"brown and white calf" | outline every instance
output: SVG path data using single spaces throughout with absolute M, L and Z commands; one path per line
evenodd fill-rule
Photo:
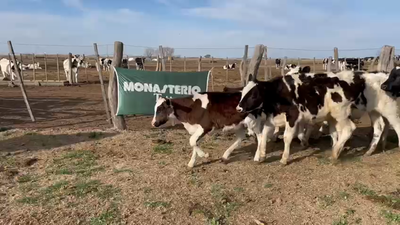
M 226 150 L 221 159 L 225 161 L 229 158 L 232 151 L 237 148 L 245 137 L 247 129 L 250 134 L 255 134 L 258 142 L 257 151 L 253 161 L 260 161 L 260 157 L 266 157 L 260 155 L 261 149 L 266 147 L 266 142 L 262 137 L 267 135 L 263 131 L 263 117 L 260 110 L 250 113 L 238 113 L 235 108 L 239 102 L 241 96 L 240 92 L 227 93 L 221 92 L 202 92 L 197 93 L 192 96 L 172 99 L 160 97 L 155 104 L 155 111 L 151 126 L 158 127 L 164 124 L 170 119 L 175 119 L 181 122 L 191 136 L 189 141 L 193 150 L 191 159 L 188 164 L 189 167 L 193 167 L 197 156 L 206 158 L 210 155 L 201 150 L 198 145 L 200 139 L 209 132 L 216 129 L 222 129 L 222 131 L 232 131 L 236 133 L 237 138 L 233 144 Z

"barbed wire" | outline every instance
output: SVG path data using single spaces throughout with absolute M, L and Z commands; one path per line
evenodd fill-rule
M 13 45 L 31 46 L 44 47 L 83 47 L 91 48 L 94 46 L 92 45 L 79 45 L 57 44 L 49 44 L 27 43 L 13 43 Z M 243 47 L 173 47 L 174 49 L 181 50 L 217 50 L 222 49 L 220 50 L 229 49 L 243 49 Z M 299 51 L 333 51 L 333 48 L 329 49 L 319 49 L 297 48 L 290 48 L 280 47 L 266 46 L 268 49 L 275 50 Z M 345 49 L 339 48 L 340 51 L 368 51 L 377 50 L 381 49 L 381 47 L 377 47 L 375 48 L 365 48 Z M 125 44 L 123 45 L 128 47 L 145 48 L 150 48 L 155 49 L 159 47 L 144 46 L 129 44 Z M 99 46 L 113 46 L 113 44 L 96 44 Z M 253 49 L 256 47 L 254 46 L 249 46 L 249 49 Z

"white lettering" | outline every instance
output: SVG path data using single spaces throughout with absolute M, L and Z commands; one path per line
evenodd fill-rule
M 176 86 L 175 87 L 175 94 L 181 94 L 181 87 L 183 87 L 178 85 Z
M 158 84 L 154 84 L 153 88 L 153 92 L 158 93 L 160 93 L 160 88 Z
M 133 92 L 134 90 L 134 83 L 132 82 L 127 83 L 129 82 L 127 82 L 122 83 L 124 84 L 124 91 L 127 92 L 125 91 L 129 91 Z
M 192 87 L 192 91 L 193 95 L 195 93 L 201 92 L 201 88 L 197 86 L 193 86 L 195 87 Z
M 165 93 L 168 86 L 166 85 L 164 85 L 162 90 L 161 93 Z
M 156 97 L 156 101 L 163 95 L 159 93 L 154 93 L 154 94 Z
M 170 95 L 171 94 L 175 93 L 174 92 L 174 85 L 168 85 Z
M 186 86 L 182 86 L 182 88 L 180 89 L 182 89 L 181 93 L 185 95 L 189 94 L 188 93 L 188 87 Z
M 142 92 L 144 88 L 143 84 L 141 83 L 135 83 L 134 87 L 135 85 L 135 90 L 138 92 Z
M 145 83 L 144 86 L 144 92 L 152 92 L 152 84 L 149 84 Z

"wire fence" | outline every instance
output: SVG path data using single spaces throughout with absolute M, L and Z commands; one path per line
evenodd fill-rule
M 16 53 L 17 59 L 25 65 L 37 63 L 38 68 L 32 69 L 27 69 L 22 71 L 25 80 L 61 81 L 67 80 L 64 70 L 63 63 L 68 57 L 68 53 L 77 54 L 85 54 L 88 64 L 88 68 L 81 68 L 79 72 L 78 82 L 99 82 L 98 72 L 95 65 L 96 61 L 92 45 L 73 45 L 35 44 L 13 43 L 14 49 Z M 238 69 L 229 70 L 223 69 L 224 65 L 236 63 L 237 69 L 244 53 L 244 46 L 242 47 L 174 47 L 173 58 L 165 58 L 166 68 L 167 71 L 186 71 L 209 70 L 215 67 L 213 79 L 216 85 L 235 86 L 240 85 L 240 75 Z M 333 57 L 333 49 L 307 49 L 295 48 L 267 47 L 267 51 L 268 59 L 264 59 L 260 66 L 259 73 L 261 77 L 267 78 L 280 75 L 284 72 L 282 68 L 276 67 L 275 62 L 276 58 L 286 59 L 286 64 L 299 64 L 303 66 L 309 65 L 316 72 L 327 70 L 323 67 L 322 58 Z M 379 55 L 381 48 L 367 48 L 363 49 L 339 49 L 339 58 L 362 57 L 375 57 Z M 158 47 L 124 44 L 124 58 L 138 57 L 146 56 L 146 49 L 151 49 L 155 52 L 157 52 Z M 98 44 L 99 54 L 103 57 L 112 57 L 114 44 Z M 145 60 L 145 70 L 156 71 L 157 63 L 152 57 Z M 0 58 L 8 58 L 8 54 L 7 49 L 0 45 Z M 249 60 L 254 52 L 254 47 L 249 47 L 248 54 Z M 129 61 L 126 67 L 135 68 L 135 61 Z M 103 79 L 107 82 L 109 75 L 107 71 L 103 73 Z M 201 61 L 198 60 L 201 55 Z

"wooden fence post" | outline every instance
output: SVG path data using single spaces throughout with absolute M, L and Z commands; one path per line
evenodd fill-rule
M 301 66 L 301 65 L 300 61 L 301 63 L 299 56 L 297 60 L 297 65 L 300 66 Z
M 130 64 L 129 64 L 129 56 L 128 55 L 126 55 L 126 59 L 127 59 L 127 68 L 130 69 Z M 144 61 L 144 60 L 143 60 Z M 144 63 L 144 62 L 143 62 Z
M 172 56 L 169 61 L 170 61 L 170 69 L 169 69 L 171 73 L 172 71 Z
M 315 73 L 316 69 L 316 60 L 314 56 L 313 61 L 313 73 Z
M 186 73 L 186 57 L 184 57 L 184 70 Z
M 248 51 L 248 45 L 245 45 L 243 59 L 242 57 L 243 69 L 243 74 L 241 74 L 241 82 L 244 88 L 244 86 L 245 86 L 247 82 L 246 78 L 247 74 L 247 67 L 248 69 L 247 65 Z
M 164 53 L 162 45 L 160 45 L 159 48 L 159 54 L 161 58 L 161 71 L 166 71 L 166 67 L 165 62 Z
M 285 71 L 284 70 L 286 66 L 287 61 L 287 57 L 285 56 L 283 60 L 283 63 L 281 67 L 281 76 L 284 76 L 285 75 Z
M 72 75 L 73 77 L 72 72 L 72 53 L 69 53 L 68 56 L 68 65 L 69 69 L 68 76 L 68 80 L 71 85 L 73 84 L 73 80 Z
M 328 60 L 327 68 L 327 72 L 331 72 L 331 68 L 332 58 L 331 55 Z
M 362 69 L 361 68 L 361 61 L 359 57 L 358 59 L 358 70 Z
M 11 64 L 12 62 L 11 54 L 9 52 L 8 57 L 8 61 L 9 59 L 8 64 L 8 69 L 7 67 L 8 71 L 7 72 L 9 73 L 10 79 L 11 81 L 13 79 L 12 74 Z
M 225 85 L 228 85 L 229 77 L 229 59 L 227 56 L 226 61 L 226 66 L 227 64 L 226 73 L 226 78 Z
M 157 56 L 156 60 L 157 58 L 156 70 L 154 71 L 160 71 L 160 59 L 158 54 Z
M 246 77 L 246 81 L 247 81 L 250 74 L 252 74 L 254 79 L 257 77 L 259 68 L 260 65 L 264 54 L 264 49 L 265 51 L 264 45 L 260 44 L 255 46 L 254 53 L 249 65 Z
M 268 77 L 268 60 L 267 60 L 268 58 L 267 49 L 268 51 L 267 46 L 265 46 L 264 49 L 264 60 L 265 58 L 264 64 L 265 68 L 264 66 L 264 80 L 266 81 L 270 79 L 272 78 L 270 77 Z
M 334 69 L 335 67 L 335 72 L 338 72 L 339 70 L 338 63 L 339 65 L 338 60 L 339 56 L 338 49 L 336 46 L 334 49 L 334 56 L 335 64 Z
M 59 82 L 60 80 L 60 75 L 59 60 L 59 56 L 57 53 L 56 57 L 57 63 L 56 61 L 57 65 L 57 78 Z
M 107 101 L 107 97 L 104 85 L 102 73 L 102 69 L 99 62 L 100 62 L 100 56 L 99 56 L 97 43 L 93 43 L 95 54 L 96 59 L 95 64 L 96 62 L 96 69 L 98 70 L 99 78 L 101 84 L 101 88 L 104 105 L 104 106 L 106 113 L 107 119 L 110 124 L 112 124 L 112 122 L 110 114 L 109 106 Z
M 23 97 L 29 114 L 32 121 L 33 122 L 35 122 L 35 118 L 31 108 L 30 105 L 29 101 L 24 85 L 23 79 L 21 73 L 21 71 L 18 66 L 16 66 L 15 71 L 18 77 L 20 82 L 20 86 Z M 8 45 L 10 54 L 9 55 L 11 54 L 12 60 L 14 63 L 14 65 L 17 65 L 17 62 L 14 51 L 11 41 L 8 41 Z
M 111 113 L 111 116 L 114 127 L 115 128 L 119 130 L 125 130 L 127 129 L 124 117 L 122 116 L 116 116 L 117 107 L 118 101 L 118 86 L 117 79 L 116 75 L 114 71 L 114 67 L 120 67 L 122 62 L 123 54 L 123 43 L 118 41 L 117 40 L 114 44 L 114 57 L 112 62 L 112 66 L 109 81 L 108 91 L 108 95 Z
M 47 82 L 48 80 L 47 65 L 47 57 L 45 53 L 44 55 L 44 59 L 45 73 L 45 78 Z
M 390 72 L 394 67 L 394 61 L 395 47 L 386 45 L 382 47 L 381 52 L 379 58 L 377 70 L 383 72 Z
M 200 56 L 198 60 L 198 71 L 200 72 L 202 68 L 202 56 Z
M 214 57 L 211 57 L 211 68 L 215 67 L 214 66 Z
M 23 70 L 22 71 L 23 67 L 23 58 L 22 54 L 20 54 L 20 58 L 21 68 L 21 73 L 22 77 L 24 77 Z
M 33 77 L 34 82 L 36 79 L 36 75 L 35 60 L 35 55 L 33 52 L 32 57 L 33 71 L 32 69 Z

